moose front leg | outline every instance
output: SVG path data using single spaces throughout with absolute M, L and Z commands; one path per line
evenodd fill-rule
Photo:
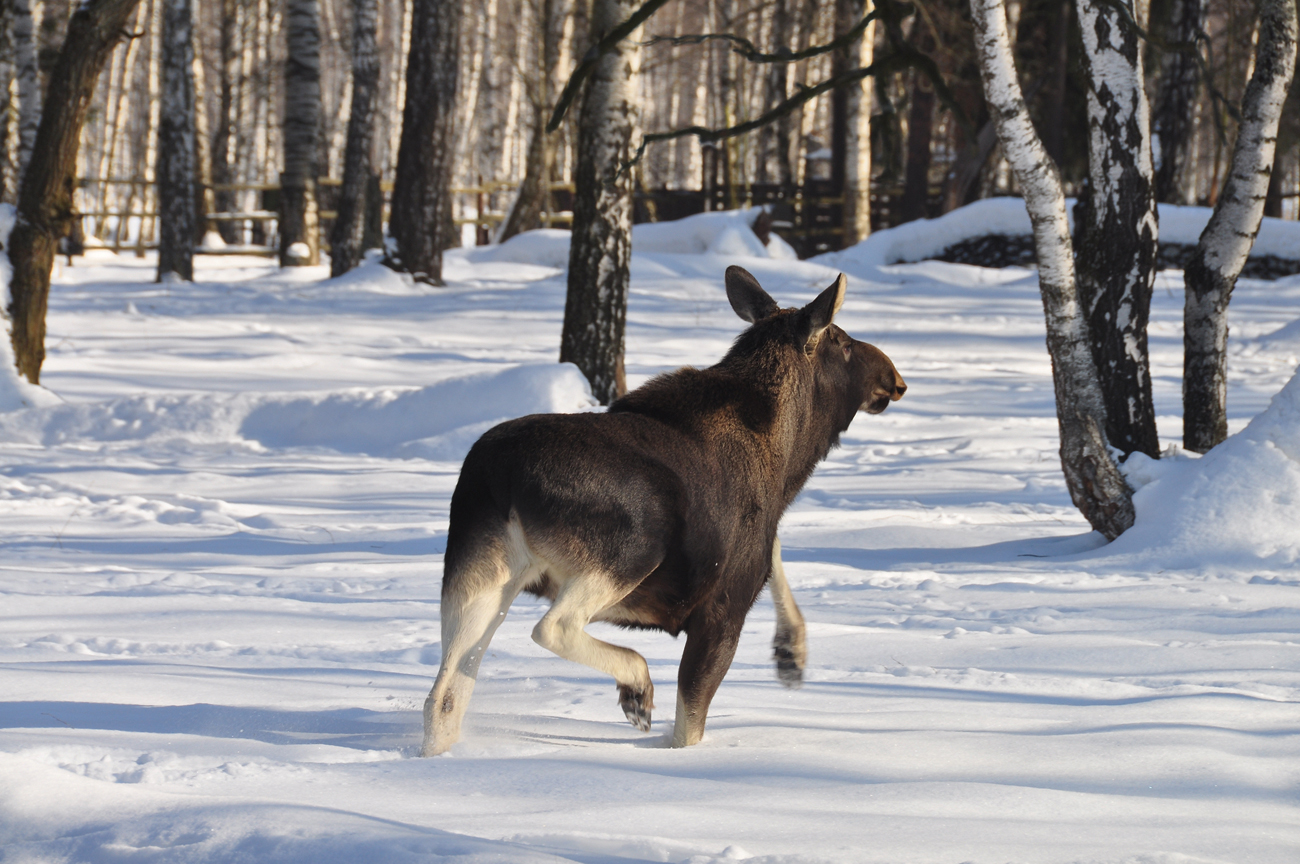
M 688 636 L 679 668 L 677 706 L 672 741 L 672 747 L 683 747 L 696 744 L 702 739 L 710 703 L 732 662 L 738 643 L 744 616 L 743 611 L 736 622 L 703 619 L 703 616 L 693 616 L 687 627 Z
M 806 643 L 806 629 L 804 619 L 795 601 L 785 576 L 781 558 L 781 547 L 779 538 L 774 541 L 770 573 L 768 582 L 776 613 L 776 629 L 773 646 L 778 678 L 788 689 L 801 687 L 807 654 Z

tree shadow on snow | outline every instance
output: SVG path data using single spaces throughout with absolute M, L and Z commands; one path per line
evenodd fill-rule
M 307 711 L 283 711 L 202 703 L 176 706 L 149 706 L 111 703 L 30 701 L 22 702 L 0 702 L 0 728 L 70 728 L 158 734 L 182 734 L 218 738 L 250 739 L 276 745 L 323 744 L 364 750 L 400 749 L 418 738 L 420 721 L 417 711 L 379 712 L 359 708 Z

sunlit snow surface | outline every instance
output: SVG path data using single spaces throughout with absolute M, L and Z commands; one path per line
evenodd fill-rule
M 657 688 L 654 732 L 643 736 L 622 719 L 612 681 L 540 649 L 528 636 L 543 607 L 528 597 L 517 602 L 485 658 L 462 741 L 444 758 L 416 759 L 421 704 L 437 670 L 441 558 L 458 455 L 516 397 L 519 410 L 589 410 L 583 391 L 556 361 L 565 285 L 556 268 L 451 253 L 446 290 L 413 285 L 371 263 L 338 281 L 322 267 L 280 272 L 255 259 L 200 258 L 198 284 L 153 284 L 153 261 L 95 256 L 59 270 L 52 294 L 43 384 L 65 401 L 0 416 L 0 862 L 727 862 L 1295 862 L 1300 851 L 1300 574 L 1286 524 L 1231 513 L 1221 544 L 1209 524 L 1196 556 L 1165 547 L 1159 529 L 1105 550 L 1070 503 L 1061 476 L 1041 305 L 1032 273 L 931 263 L 876 268 L 870 281 L 855 275 L 839 322 L 893 357 L 910 390 L 881 416 L 860 415 L 786 516 L 781 532 L 793 590 L 809 622 L 810 664 L 802 691 L 781 688 L 769 657 L 774 613 L 765 595 L 750 615 L 736 660 L 714 703 L 702 745 L 667 750 L 681 640 L 593 626 L 592 631 L 645 653 Z M 835 274 L 818 264 L 655 252 L 636 256 L 626 349 L 631 384 L 678 365 L 713 363 L 743 326 L 727 306 L 720 276 L 727 263 L 745 263 L 782 304 L 807 303 Z M 1263 410 L 1297 367 L 1300 280 L 1240 283 L 1233 300 L 1229 403 L 1234 432 Z M 1160 428 L 1168 443 L 1180 440 L 1181 277 L 1159 277 L 1150 336 Z M 1161 484 L 1213 496 L 1189 459 L 1145 467 L 1144 514 L 1171 512 L 1179 502 L 1151 497 Z M 1253 432 L 1282 475 L 1297 468 L 1276 418 Z

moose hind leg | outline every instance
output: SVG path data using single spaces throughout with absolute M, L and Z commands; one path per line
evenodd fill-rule
M 773 647 L 778 679 L 788 688 L 799 688 L 802 684 L 807 655 L 806 640 L 806 629 L 804 619 L 794 599 L 786 578 L 781 559 L 781 548 L 779 538 L 774 543 L 768 584 L 776 612 L 776 630 L 773 642 Z
M 702 739 L 710 703 L 734 658 L 743 624 L 743 612 L 738 621 L 718 620 L 718 616 L 693 618 L 687 622 L 688 637 L 679 668 L 676 718 L 671 743 L 674 748 L 694 745 Z
M 535 570 L 520 562 L 512 567 L 508 565 L 503 554 L 492 553 L 466 573 L 461 573 L 454 589 L 444 593 L 441 609 L 442 627 L 442 660 L 437 678 L 424 706 L 424 735 L 421 756 L 434 756 L 446 751 L 459 739 L 461 722 L 468 706 L 481 660 L 494 634 L 523 585 L 536 575 Z
M 620 704 L 632 725 L 644 733 L 650 731 L 653 702 L 653 686 L 645 659 L 636 651 L 599 640 L 586 633 L 584 628 L 598 613 L 623 599 L 634 588 L 634 583 L 621 584 L 616 580 L 601 573 L 589 573 L 571 579 L 562 587 L 549 611 L 537 624 L 532 634 L 534 641 L 561 657 L 607 673 L 614 678 L 618 686 Z

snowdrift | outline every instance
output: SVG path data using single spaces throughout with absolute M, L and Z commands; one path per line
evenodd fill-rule
M 300 396 L 274 395 L 195 395 L 141 396 L 91 403 L 58 405 L 0 414 L 0 441 L 50 446 L 172 440 L 188 445 L 250 442 L 268 448 L 321 447 L 346 453 L 459 461 L 482 433 L 502 420 L 533 413 L 568 413 L 596 408 L 587 380 L 575 366 L 567 363 L 527 365 L 451 379 L 416 389 L 371 389 Z
M 1098 554 L 1108 556 L 1135 556 L 1157 562 L 1163 568 L 1240 570 L 1244 562 L 1256 562 L 1263 567 L 1276 568 L 1294 565 L 1300 558 L 1300 374 L 1296 375 L 1242 431 L 1232 436 L 1200 458 L 1152 460 L 1140 454 L 1132 455 L 1125 467 L 1131 484 L 1138 487 L 1135 497 L 1137 524 Z
M 793 260 L 798 257 L 790 246 L 774 233 L 765 247 L 751 227 L 763 208 L 754 207 L 737 210 L 702 213 L 669 222 L 636 224 L 632 227 L 633 254 L 709 254 L 732 257 L 769 258 Z M 521 233 L 499 245 L 469 248 L 464 252 L 466 259 L 473 263 L 502 262 L 537 265 L 563 269 L 568 267 L 570 231 L 561 229 L 538 229 Z
M 811 260 L 856 275 L 871 276 L 880 267 L 935 258 L 951 247 L 964 242 L 988 236 L 1030 237 L 1031 225 L 1022 199 L 1003 197 L 981 200 L 933 219 L 922 219 L 877 232 L 850 248 L 817 256 Z M 1159 239 L 1162 246 L 1195 246 L 1212 213 L 1212 208 L 1163 205 L 1159 206 Z M 1300 223 L 1265 217 L 1251 253 L 1252 258 L 1269 256 L 1289 260 L 1300 260 Z M 1072 231 L 1074 199 L 1067 199 L 1067 209 Z

